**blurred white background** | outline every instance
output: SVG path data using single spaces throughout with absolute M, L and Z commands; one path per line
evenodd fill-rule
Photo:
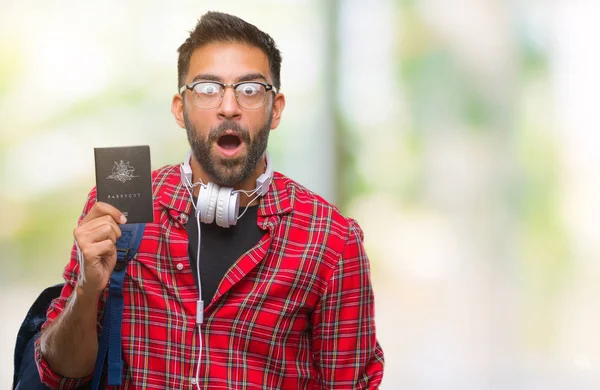
M 17 329 L 31 303 L 44 286 L 59 282 L 72 245 L 72 232 L 89 189 L 94 185 L 93 147 L 144 144 L 151 146 L 153 168 L 181 161 L 187 149 L 186 133 L 175 125 L 169 107 L 177 88 L 176 51 L 203 12 L 214 9 L 238 15 L 272 35 L 283 53 L 282 90 L 288 99 L 282 123 L 271 136 L 269 148 L 277 169 L 331 200 L 362 225 L 371 262 L 379 339 L 385 352 L 386 368 L 382 389 L 593 389 L 600 387 L 600 262 L 599 224 L 600 216 L 600 140 L 597 129 L 600 57 L 598 46 L 600 2 L 581 0 L 366 0 L 206 1 L 200 2 L 118 1 L 88 2 L 0 0 L 0 265 L 0 314 L 0 387 L 9 388 L 12 382 L 12 356 Z

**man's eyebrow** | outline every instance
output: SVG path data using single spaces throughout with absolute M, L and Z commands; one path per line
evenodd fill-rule
M 259 79 L 261 79 L 265 82 L 268 82 L 265 76 L 259 73 L 251 73 L 249 74 L 243 75 L 237 78 L 235 82 L 251 81 Z
M 238 77 L 235 79 L 235 83 L 260 79 L 268 83 L 267 78 L 263 75 L 259 73 L 250 73 Z M 203 80 L 210 81 L 224 82 L 224 79 L 222 77 L 212 74 L 204 73 L 206 74 L 198 74 L 193 78 L 192 82 Z
M 193 78 L 192 83 L 198 81 L 203 80 L 210 81 L 214 81 L 223 82 L 223 79 L 219 76 L 212 74 L 198 74 Z

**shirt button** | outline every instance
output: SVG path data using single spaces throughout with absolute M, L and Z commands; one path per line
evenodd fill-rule
M 181 271 L 183 269 L 183 265 L 182 263 L 178 263 L 176 266 L 179 271 Z
M 194 385 L 196 385 L 197 382 L 195 378 L 192 378 L 191 380 L 191 384 Z

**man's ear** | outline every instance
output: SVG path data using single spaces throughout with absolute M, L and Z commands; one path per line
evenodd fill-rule
M 186 129 L 184 118 L 184 100 L 183 102 L 184 97 L 180 94 L 173 95 L 171 110 L 177 124 L 182 128 Z
M 273 107 L 271 114 L 272 118 L 271 127 L 271 131 L 277 128 L 280 122 L 282 113 L 285 107 L 285 96 L 281 93 L 277 93 L 274 97 Z

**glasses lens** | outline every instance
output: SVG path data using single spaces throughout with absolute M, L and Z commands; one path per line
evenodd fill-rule
M 256 109 L 261 107 L 264 103 L 266 95 L 266 90 L 264 86 L 259 83 L 255 83 L 249 82 L 247 83 L 242 83 L 237 86 L 235 91 L 238 103 L 241 107 L 249 109 Z
M 198 108 L 207 109 L 217 107 L 220 103 L 222 97 L 223 91 L 222 86 L 216 83 L 207 82 L 203 82 L 195 85 L 193 91 L 193 95 L 194 101 Z

